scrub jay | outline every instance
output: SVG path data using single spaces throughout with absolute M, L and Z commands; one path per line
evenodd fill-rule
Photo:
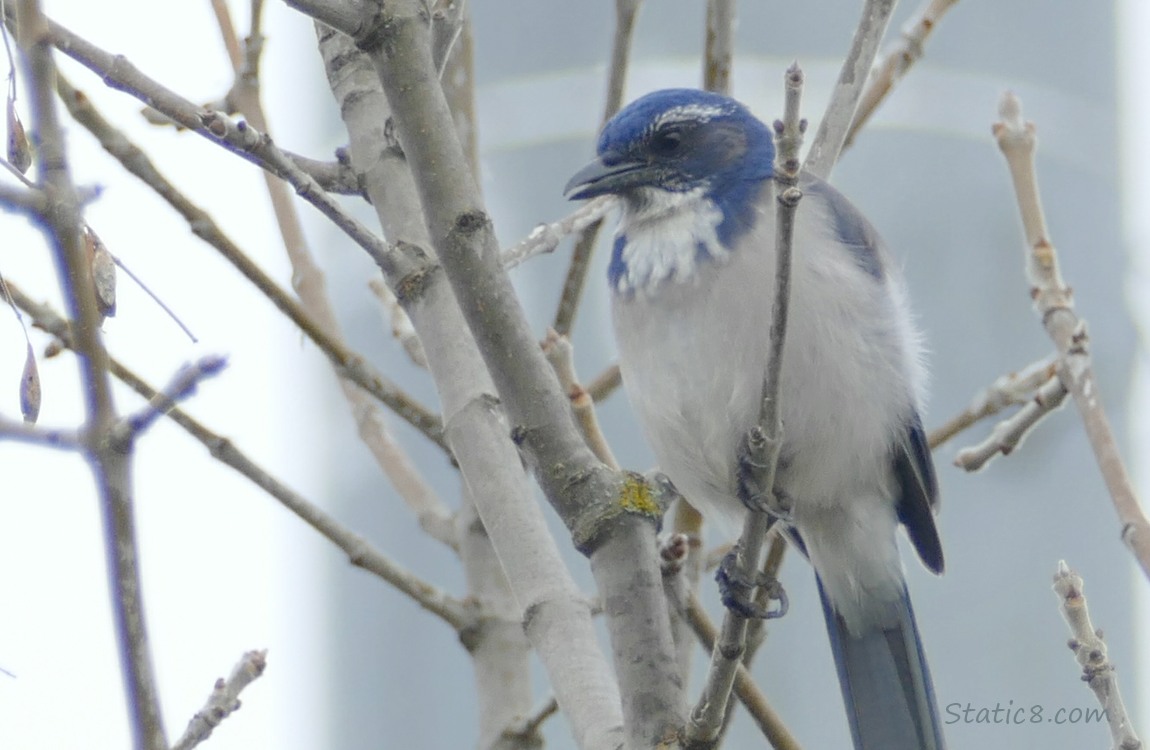
M 925 567 L 941 574 L 944 559 L 933 515 L 938 503 L 936 478 L 918 412 L 921 371 L 919 338 L 912 324 L 903 284 L 875 230 L 849 201 L 823 180 L 804 174 L 795 225 L 790 317 L 780 388 L 783 437 L 775 489 L 794 503 L 786 522 L 788 533 L 814 567 L 855 747 L 867 750 L 933 750 L 943 746 L 933 688 L 907 592 L 895 531 L 902 524 Z M 608 270 L 621 369 L 627 392 L 660 465 L 682 493 L 708 513 L 740 522 L 745 511 L 737 496 L 738 445 L 759 417 L 775 285 L 775 195 L 772 132 L 738 101 L 695 89 L 654 91 L 627 106 L 603 127 L 594 161 L 571 178 L 565 190 L 571 200 L 611 193 L 621 198 L 622 211 Z

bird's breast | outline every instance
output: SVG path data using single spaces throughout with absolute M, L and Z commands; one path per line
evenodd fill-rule
M 613 314 L 625 388 L 662 470 L 669 475 L 678 488 L 697 502 L 720 512 L 743 513 L 733 495 L 735 450 L 742 435 L 756 420 L 767 356 L 767 340 L 757 328 L 769 323 L 771 293 L 755 283 L 755 258 L 731 256 L 720 262 L 702 263 L 690 279 L 663 284 L 654 294 L 615 294 Z

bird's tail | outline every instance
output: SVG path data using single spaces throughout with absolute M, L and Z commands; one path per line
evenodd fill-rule
M 835 612 L 820 582 L 819 590 L 855 750 L 942 750 L 944 746 L 932 682 L 921 644 L 912 608 L 904 584 L 902 594 L 895 606 L 896 616 L 884 623 L 871 626 L 856 634 L 851 633 L 840 615 Z

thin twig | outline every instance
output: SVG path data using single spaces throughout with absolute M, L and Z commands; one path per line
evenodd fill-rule
M 566 236 L 579 232 L 585 232 L 587 228 L 603 219 L 616 205 L 614 196 L 600 196 L 584 203 L 566 217 L 553 223 L 538 225 L 522 240 L 515 245 L 503 251 L 501 255 L 504 268 L 508 270 L 537 255 L 553 252 Z
M 986 388 L 976 394 L 966 409 L 928 434 L 928 445 L 933 450 L 979 421 L 998 413 L 1009 406 L 1023 404 L 1033 398 L 1037 389 L 1056 375 L 1056 360 L 1051 356 L 1030 364 L 1018 371 L 1002 375 Z
M 204 706 L 191 719 L 185 732 L 175 744 L 172 750 L 190 750 L 208 738 L 212 732 L 225 719 L 242 706 L 239 696 L 244 689 L 262 675 L 266 667 L 267 650 L 253 650 L 245 653 L 226 680 L 222 678 L 217 680 Z
M 519 724 L 508 728 L 503 732 L 503 737 L 512 741 L 515 747 L 539 747 L 543 745 L 542 736 L 538 733 L 544 721 L 558 713 L 559 708 L 557 699 L 552 695 L 529 716 Z
M 463 27 L 466 4 L 466 0 L 435 0 L 431 12 L 431 27 L 432 31 L 431 54 L 437 73 L 442 77 L 448 59 L 455 44 L 459 37 Z
M 439 418 L 370 365 L 365 358 L 350 349 L 340 336 L 330 334 L 300 302 L 282 288 L 239 248 L 223 231 L 210 214 L 191 201 L 158 170 L 147 154 L 96 110 L 91 100 L 62 77 L 57 77 L 57 91 L 73 117 L 99 140 L 103 148 L 120 161 L 124 168 L 151 188 L 185 218 L 194 234 L 214 248 L 239 271 L 284 314 L 323 352 L 339 375 L 352 381 L 383 403 L 446 451 Z
M 582 229 L 575 243 L 551 328 L 566 336 L 571 332 L 581 299 L 591 259 L 602 225 L 601 219 Z M 621 108 L 624 89 L 630 58 L 636 18 L 642 4 L 641 0 L 615 0 L 616 18 L 610 63 L 608 67 L 608 87 L 602 122 L 606 123 Z
M 609 397 L 622 383 L 621 371 L 617 362 L 613 363 L 591 381 L 587 388 L 588 393 L 594 402 L 598 403 Z
M 1061 603 L 1061 612 L 1071 631 L 1072 637 L 1068 644 L 1082 670 L 1081 678 L 1093 691 L 1107 720 L 1114 750 L 1140 750 L 1143 746 L 1132 725 L 1121 696 L 1115 668 L 1108 658 L 1106 645 L 1102 637 L 1102 631 L 1095 629 L 1091 621 L 1083 588 L 1083 579 L 1068 567 L 1065 561 L 1059 561 L 1053 588 Z
M 449 514 L 406 450 L 388 430 L 383 415 L 366 393 L 345 380 L 340 380 L 341 390 L 356 421 L 358 434 L 380 468 L 408 505 L 427 523 L 434 518 L 446 518 Z M 334 339 L 342 338 L 340 327 L 327 290 L 325 277 L 308 246 L 296 205 L 283 182 L 264 170 L 265 182 L 286 252 L 292 267 L 292 283 L 304 307 L 327 335 Z M 235 68 L 236 78 L 229 96 L 250 124 L 266 133 L 268 124 L 260 93 L 259 62 L 263 39 L 261 30 L 262 4 L 261 0 L 252 0 L 250 32 L 245 41 L 242 64 Z M 269 160 L 283 168 L 288 181 L 299 190 L 302 186 L 311 191 L 315 182 L 275 149 L 267 154 Z M 372 256 L 383 269 L 389 263 L 381 255 Z M 221 32 L 227 34 L 226 24 L 221 24 Z M 441 523 L 439 533 L 446 530 Z M 324 202 L 332 201 L 327 195 Z
M 789 544 L 786 537 L 776 524 L 769 537 L 770 542 L 762 568 L 762 572 L 764 580 L 778 580 L 778 575 Z M 747 644 L 743 657 L 743 664 L 749 668 L 757 652 L 764 642 L 767 620 L 759 618 L 748 623 Z M 769 604 L 768 592 L 761 588 L 756 593 L 755 603 L 765 607 Z
M 799 750 L 800 746 L 753 680 L 746 666 L 736 659 L 734 671 L 733 691 L 775 750 Z M 682 603 L 681 611 L 704 649 L 713 652 L 718 645 L 719 637 L 718 630 L 693 592 L 689 592 L 688 600 Z
M 1023 120 L 1020 101 L 1013 94 L 1005 93 L 1000 103 L 999 113 L 1002 119 L 994 125 L 994 134 L 1009 166 L 1026 238 L 1025 267 L 1035 309 L 1059 353 L 1059 377 L 1074 399 L 1122 527 L 1122 538 L 1139 563 L 1145 575 L 1150 579 L 1150 523 L 1142 509 L 1124 464 L 1111 426 L 1100 401 L 1100 389 L 1094 375 L 1086 327 L 1074 311 L 1071 290 L 1062 279 L 1055 250 L 1047 228 L 1040 199 L 1034 164 L 1036 141 L 1034 124 Z
M 48 428 L 27 423 L 23 421 L 19 422 L 0 416 L 0 441 L 9 440 L 44 447 L 74 451 L 83 448 L 83 442 L 80 435 L 73 429 Z
M 676 498 L 669 513 L 671 520 L 670 542 L 660 542 L 660 552 L 664 573 L 664 589 L 671 618 L 672 634 L 675 641 L 677 663 L 682 684 L 690 686 L 694 662 L 696 637 L 694 638 L 677 602 L 685 601 L 688 593 L 698 591 L 703 566 L 702 541 L 703 516 L 683 496 Z
M 1037 389 L 1031 398 L 1022 408 L 1009 418 L 997 424 L 986 439 L 979 444 L 959 450 L 954 460 L 954 465 L 967 471 L 977 471 L 998 455 L 1008 455 L 1020 446 L 1027 434 L 1046 416 L 1058 409 L 1063 403 L 1068 391 L 1060 378 L 1056 377 L 1049 380 Z
M 474 42 L 470 13 L 464 10 L 465 1 L 444 0 L 450 7 L 445 12 L 460 16 L 452 22 L 458 24 L 457 36 L 443 63 L 436 66 L 441 69 L 440 81 L 451 112 L 453 122 L 468 164 L 482 190 L 480 149 L 476 103 L 476 76 L 474 54 Z M 433 61 L 437 52 L 433 48 Z
M 37 188 L 23 188 L 0 184 L 0 207 L 10 211 L 23 214 L 34 219 L 40 219 L 45 213 L 48 207 L 48 200 L 44 193 Z
M 156 394 L 142 410 L 121 420 L 112 430 L 113 439 L 126 444 L 148 429 L 162 416 L 179 402 L 191 396 L 202 381 L 219 374 L 227 366 L 227 358 L 215 355 L 208 355 L 190 364 L 183 366 L 164 390 Z
M 775 248 L 776 262 L 768 364 L 763 383 L 758 422 L 748 435 L 746 441 L 750 464 L 761 468 L 753 480 L 760 497 L 772 498 L 778 458 L 782 443 L 780 396 L 781 372 L 789 310 L 791 261 L 794 218 L 802 194 L 796 186 L 799 167 L 797 155 L 802 138 L 803 124 L 798 116 L 804 75 L 796 63 L 788 68 L 786 76 L 784 120 L 776 124 L 778 151 L 775 170 L 777 201 Z M 693 711 L 687 729 L 688 738 L 697 741 L 713 741 L 721 730 L 729 697 L 745 646 L 747 619 L 729 609 L 725 614 L 720 636 L 712 653 L 711 662 L 702 694 Z M 774 518 L 764 511 L 747 513 L 743 530 L 735 550 L 734 576 L 753 581 L 759 567 L 760 550 Z
M 222 113 L 204 109 L 166 88 L 144 74 L 122 55 L 112 55 L 80 37 L 49 18 L 46 38 L 61 51 L 98 74 L 105 83 L 127 93 L 152 107 L 183 127 L 191 130 L 290 183 L 298 194 L 329 219 L 379 264 L 387 266 L 394 260 L 382 240 L 346 211 L 264 133 L 247 123 L 236 123 Z M 13 13 L 7 10 L 8 20 L 12 19 Z
M 552 365 L 560 382 L 560 386 L 567 392 L 576 421 L 589 447 L 602 462 L 613 469 L 618 469 L 619 465 L 598 423 L 593 401 L 580 383 L 574 367 L 573 346 L 567 337 L 559 334 L 553 329 L 548 329 L 547 335 L 543 343 L 543 351 Z
M 328 193 L 347 195 L 353 195 L 364 197 L 363 187 L 359 183 L 354 172 L 342 156 L 344 151 L 337 148 L 335 161 L 322 161 L 299 155 L 285 150 L 285 154 L 299 169 L 308 174 Z
M 735 0 L 708 0 L 706 7 L 706 23 L 703 68 L 703 88 L 730 96 L 733 59 Z M 685 549 L 685 557 L 681 564 L 681 571 L 671 583 L 697 593 L 704 563 L 701 541 L 705 517 L 684 497 L 680 497 L 673 506 L 672 528 L 675 533 L 683 535 L 691 542 Z M 678 658 L 684 684 L 689 684 L 694 661 L 693 639 L 685 638 L 681 631 L 689 627 L 679 607 L 672 607 L 672 615 L 678 649 Z M 608 395 L 623 382 L 617 363 L 596 379 L 588 389 L 596 402 Z M 729 701 L 722 728 L 715 737 L 715 744 L 720 745 L 734 707 Z M 667 597 L 685 598 L 685 594 L 677 591 Z M 594 388 L 601 384 L 608 387 L 601 389 Z
M 480 614 L 473 606 L 463 603 L 418 578 L 395 563 L 361 537 L 318 506 L 288 487 L 238 449 L 230 440 L 211 431 L 177 407 L 166 410 L 165 415 L 205 446 L 213 457 L 246 477 L 344 551 L 352 564 L 376 575 L 410 597 L 425 609 L 440 617 L 458 631 L 471 626 L 473 618 Z M 74 349 L 73 326 L 48 305 L 37 303 L 22 292 L 16 285 L 8 282 L 13 299 L 37 326 L 56 337 L 65 348 Z M 109 359 L 110 373 L 145 398 L 151 400 L 157 398 L 159 391 L 115 359 Z
M 836 163 L 852 121 L 869 71 L 874 60 L 897 0 L 866 0 L 850 49 L 844 61 L 830 101 L 821 121 L 803 167 L 805 172 L 827 179 Z
M 906 73 L 923 56 L 925 41 L 944 15 L 958 0 L 927 0 L 904 26 L 900 41 L 887 50 L 883 57 L 872 70 L 843 144 L 844 150 L 852 145 L 854 138 L 876 110 Z
M 242 65 L 243 55 L 242 47 L 226 0 L 210 0 L 212 9 L 216 16 L 217 22 L 221 29 L 221 37 L 233 69 L 237 69 Z

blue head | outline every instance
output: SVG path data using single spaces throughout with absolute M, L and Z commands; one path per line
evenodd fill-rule
M 771 131 L 739 102 L 719 94 L 691 89 L 666 89 L 647 94 L 622 109 L 604 127 L 597 145 L 598 159 L 573 177 L 566 187 L 570 199 L 582 199 L 612 192 L 628 200 L 638 188 L 655 188 L 676 192 L 700 189 L 712 196 L 747 181 L 758 181 L 771 176 L 774 151 Z
M 605 194 L 618 195 L 635 215 L 658 212 L 661 206 L 674 211 L 681 204 L 675 197 L 695 196 L 722 212 L 715 231 L 723 249 L 732 250 L 736 239 L 748 229 L 755 216 L 754 200 L 759 196 L 763 181 L 772 176 L 774 149 L 771 130 L 739 102 L 719 94 L 691 89 L 668 89 L 647 94 L 622 109 L 604 127 L 597 146 L 598 159 L 579 171 L 564 189 L 570 199 L 583 199 Z M 626 269 L 620 266 L 625 237 L 618 238 L 611 272 L 613 284 Z M 700 255 L 716 255 L 717 248 L 699 247 Z

